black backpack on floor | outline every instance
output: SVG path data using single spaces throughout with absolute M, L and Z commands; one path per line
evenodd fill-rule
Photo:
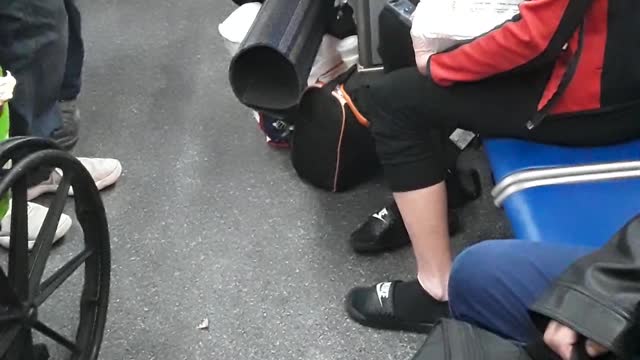
M 293 166 L 300 177 L 315 186 L 333 192 L 345 191 L 369 179 L 379 171 L 380 166 L 376 154 L 374 140 L 367 127 L 369 123 L 357 110 L 344 90 L 345 84 L 353 78 L 355 67 L 327 84 L 318 84 L 307 89 L 301 98 L 300 105 L 294 122 L 295 127 L 292 144 L 292 160 Z

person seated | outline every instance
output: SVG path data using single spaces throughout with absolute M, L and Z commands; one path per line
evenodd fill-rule
M 586 352 L 593 358 L 613 350 L 620 358 L 640 354 L 636 341 L 640 333 L 640 265 L 640 215 L 617 233 L 606 245 L 599 249 L 558 243 L 530 242 L 519 240 L 503 240 L 483 242 L 467 249 L 455 259 L 449 279 L 449 296 L 452 317 L 483 328 L 503 337 L 524 344 L 536 343 L 540 338 L 557 354 L 564 360 L 569 360 L 580 337 L 587 337 Z
M 417 264 L 417 279 L 406 282 L 386 282 L 352 289 L 346 297 L 346 311 L 355 320 L 370 327 L 427 332 L 440 317 L 449 316 L 449 285 L 452 269 L 452 258 L 447 221 L 447 196 L 443 181 L 446 175 L 443 154 L 443 129 L 459 128 L 469 130 L 486 137 L 506 137 L 567 146 L 600 146 L 640 138 L 640 54 L 640 34 L 635 30 L 634 19 L 640 15 L 640 7 L 630 0 L 531 0 L 522 2 L 517 16 L 485 34 L 440 53 L 433 54 L 419 38 L 414 39 L 417 68 L 405 68 L 388 74 L 366 86 L 352 90 L 350 95 L 363 115 L 369 119 L 386 179 L 393 193 L 411 240 Z M 493 256 L 490 260 L 500 263 L 509 259 Z M 421 20 L 417 15 L 414 24 Z

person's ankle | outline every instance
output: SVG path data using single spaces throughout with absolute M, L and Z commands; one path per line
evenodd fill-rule
M 448 302 L 448 276 L 445 281 L 432 277 L 424 276 L 419 273 L 417 277 L 418 281 L 424 290 L 435 299 L 444 302 Z

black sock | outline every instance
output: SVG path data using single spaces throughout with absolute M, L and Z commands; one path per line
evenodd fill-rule
M 396 284 L 393 297 L 395 314 L 401 319 L 409 321 L 434 322 L 444 317 L 448 317 L 449 313 L 448 302 L 444 302 L 436 300 L 427 292 L 423 289 L 417 279 L 413 281 L 405 282 Z

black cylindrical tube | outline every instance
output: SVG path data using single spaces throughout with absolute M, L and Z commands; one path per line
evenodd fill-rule
M 240 102 L 255 109 L 278 111 L 290 109 L 296 105 L 302 92 L 306 87 L 308 77 L 327 25 L 332 1 L 326 0 L 266 0 L 247 36 L 241 45 L 239 51 L 232 60 L 229 72 L 231 86 Z

